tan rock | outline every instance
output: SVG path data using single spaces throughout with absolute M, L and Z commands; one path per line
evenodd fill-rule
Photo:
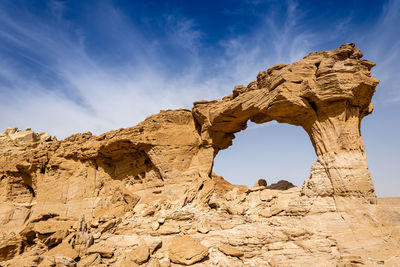
M 17 132 L 18 128 L 7 128 L 4 133 L 4 134 L 8 135 L 15 134 L 13 133 Z
M 68 232 L 67 230 L 59 230 L 54 233 L 55 234 L 50 235 L 47 239 L 45 239 L 44 243 L 49 247 L 51 247 L 62 242 L 65 237 L 67 236 Z
M 99 239 L 101 237 L 101 233 L 99 232 L 97 232 L 93 234 L 93 238 L 95 239 Z
M 154 253 L 155 251 L 161 247 L 162 247 L 162 239 L 158 237 L 151 237 L 153 238 L 148 237 L 150 238 L 145 238 L 144 237 L 143 242 L 140 243 L 140 246 L 145 246 L 149 247 L 150 254 Z
M 226 230 L 234 228 L 235 225 L 229 222 L 230 221 L 226 221 L 221 223 L 218 225 L 222 228 L 220 229 Z
M 76 266 L 76 262 L 71 258 L 66 256 L 58 255 L 54 255 L 56 256 L 45 256 L 42 260 L 37 266 L 39 267 L 58 266 L 72 267 Z M 25 261 L 23 266 L 25 266 L 27 265 L 27 261 Z
M 159 229 L 160 225 L 157 221 L 153 222 L 152 222 L 151 226 L 154 232 L 155 231 L 158 229 Z
M 171 263 L 169 259 L 163 259 L 165 260 L 161 260 L 160 263 L 160 267 L 170 267 L 171 265 Z
M 52 139 L 51 135 L 50 135 L 47 133 L 41 133 L 39 136 L 41 141 L 43 142 L 47 142 L 52 141 Z
M 158 259 L 155 258 L 151 258 L 147 264 L 146 267 L 160 267 L 160 263 Z
M 160 235 L 167 235 L 176 234 L 180 233 L 180 229 L 179 225 L 175 224 L 163 224 L 165 225 L 161 225 L 157 231 L 157 234 Z
M 113 257 L 115 248 L 113 248 L 98 244 L 94 244 L 94 245 L 88 248 L 87 253 L 88 255 L 92 254 L 96 254 L 96 253 L 101 255 L 101 256 L 105 258 L 109 258 Z
M 265 179 L 260 179 L 254 184 L 253 188 L 260 187 L 266 187 L 267 185 L 267 183 Z
M 262 190 L 264 191 L 260 191 L 260 195 L 259 196 L 262 201 L 266 201 L 268 202 L 277 197 L 278 193 L 277 190 Z
M 205 246 L 201 245 L 199 241 L 189 236 L 183 236 L 174 238 L 170 245 L 168 249 L 169 253 L 169 258 L 172 262 L 186 265 L 190 265 L 199 261 L 205 258 L 208 254 L 208 250 Z
M 13 258 L 15 256 L 20 253 L 21 245 L 21 240 L 16 237 L 13 237 L 9 239 L 1 242 L 0 245 L 0 261 L 6 261 Z
M 40 137 L 34 132 L 29 128 L 24 131 L 20 131 L 16 130 L 15 132 L 11 131 L 8 131 L 8 136 L 9 134 L 10 139 L 18 143 L 23 144 L 28 144 L 36 142 L 40 140 Z
M 94 253 L 83 258 L 77 263 L 77 267 L 89 267 L 95 264 L 100 264 L 101 260 L 101 258 L 100 254 Z
M 98 227 L 98 232 L 103 233 L 109 230 L 115 226 L 116 222 L 113 218 L 112 220 L 110 220 L 102 224 Z
M 72 259 L 74 259 L 78 258 L 79 254 L 78 253 L 75 249 L 73 249 L 71 245 L 66 242 L 62 242 L 62 243 L 51 249 L 47 252 L 44 254 L 48 256 L 53 256 L 60 255 L 68 257 Z
M 250 188 L 245 192 L 249 193 L 259 191 L 265 190 L 267 188 L 264 186 L 260 186 L 256 187 Z
M 197 231 L 203 234 L 204 234 L 208 233 L 211 229 L 210 221 L 206 220 L 202 222 L 197 225 Z
M 228 204 L 227 207 L 228 214 L 229 213 L 233 215 L 244 215 L 247 209 L 243 206 L 239 204 Z
M 126 259 L 117 263 L 117 266 L 124 267 L 139 267 L 139 265 L 133 261 L 129 259 Z
M 389 266 L 398 266 L 400 263 L 400 256 L 393 256 L 395 257 L 391 257 L 383 262 L 386 264 L 384 265 Z
M 41 234 L 50 234 L 54 233 L 58 231 L 64 231 L 70 228 L 74 223 L 73 221 L 65 220 L 61 220 L 51 219 L 49 220 L 36 222 L 33 227 L 34 231 Z
M 146 263 L 150 256 L 150 251 L 149 247 L 145 246 L 141 246 L 141 247 L 136 248 L 131 252 L 127 254 L 127 258 L 138 264 L 141 264 Z
M 53 256 L 45 256 L 45 258 L 44 256 L 42 260 L 38 265 L 38 267 L 45 267 L 52 266 L 56 265 L 54 263 L 55 260 Z
M 60 216 L 59 214 L 55 213 L 41 213 L 33 217 L 32 215 L 32 217 L 29 221 L 29 222 L 34 223 L 41 221 L 46 221 L 52 218 L 54 218 Z
M 219 245 L 218 249 L 225 254 L 230 256 L 237 257 L 241 257 L 245 254 L 243 252 L 236 248 L 228 244 L 224 244 L 220 246 Z

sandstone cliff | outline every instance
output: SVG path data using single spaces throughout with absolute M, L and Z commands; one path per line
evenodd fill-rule
M 195 102 L 192 110 L 168 110 L 149 117 L 137 126 L 109 132 L 99 136 L 89 133 L 77 134 L 60 141 L 46 134 L 37 134 L 30 130 L 7 129 L 0 137 L 0 260 L 4 266 L 238 266 L 339 266 L 378 265 L 395 266 L 400 263 L 400 231 L 391 218 L 385 218 L 385 212 L 378 206 L 370 173 L 368 169 L 360 127 L 361 119 L 373 111 L 371 99 L 379 81 L 371 76 L 370 70 L 375 64 L 362 58 L 362 53 L 351 42 L 331 51 L 315 52 L 290 65 L 279 64 L 259 73 L 256 80 L 247 86 L 236 86 L 232 94 L 219 100 Z M 309 135 L 318 157 L 301 189 L 286 182 L 267 187 L 262 182 L 253 188 L 232 185 L 212 173 L 213 159 L 219 151 L 230 146 L 235 133 L 245 129 L 248 120 L 258 123 L 265 123 L 271 120 L 301 126 Z

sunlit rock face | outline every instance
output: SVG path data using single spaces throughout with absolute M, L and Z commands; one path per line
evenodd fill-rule
M 369 74 L 374 64 L 362 58 L 362 53 L 352 44 L 346 44 L 337 49 L 310 54 L 301 60 L 290 65 L 279 64 L 259 73 L 256 80 L 247 86 L 236 86 L 232 94 L 219 100 L 195 102 L 192 110 L 167 110 L 151 116 L 135 127 L 111 131 L 99 136 L 89 133 L 77 134 L 60 141 L 44 133 L 38 134 L 29 129 L 21 132 L 12 127 L 0 135 L 0 263 L 5 266 L 107 266 L 179 266 L 184 265 L 209 266 L 335 266 L 396 264 L 400 262 L 399 229 L 393 216 L 387 221 L 381 208 L 375 204 L 376 198 L 364 151 L 364 145 L 360 132 L 361 119 L 372 111 L 371 99 L 378 81 Z M 231 185 L 222 178 L 212 173 L 213 160 L 218 152 L 231 146 L 235 133 L 245 129 L 248 119 L 259 124 L 274 120 L 303 127 L 310 137 L 318 158 L 312 167 L 310 176 L 301 189 L 285 181 L 270 185 L 259 180 L 253 188 Z
M 201 131 L 202 139 L 212 145 L 216 151 L 226 148 L 232 144 L 233 134 L 246 128 L 248 120 L 258 123 L 263 123 L 273 120 L 283 123 L 287 123 L 303 127 L 309 135 L 318 158 L 317 163 L 312 167 L 321 170 L 317 176 L 311 175 L 310 180 L 305 183 L 303 190 L 305 194 L 348 196 L 362 197 L 373 203 L 376 198 L 364 151 L 364 145 L 360 132 L 360 124 L 362 118 L 372 112 L 371 98 L 379 81 L 371 76 L 370 69 L 376 64 L 361 58 L 363 53 L 351 43 L 331 51 L 315 52 L 290 65 L 280 64 L 259 73 L 256 81 L 250 83 L 247 87 L 241 86 L 235 87 L 233 94 L 220 100 L 194 103 L 193 114 L 202 126 Z

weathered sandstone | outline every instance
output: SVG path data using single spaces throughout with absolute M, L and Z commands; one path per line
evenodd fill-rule
M 282 266 L 395 266 L 400 264 L 400 245 L 399 216 L 387 200 L 382 207 L 378 204 L 366 159 L 360 128 L 361 119 L 373 111 L 371 100 L 379 80 L 371 77 L 370 69 L 376 64 L 362 58 L 362 53 L 351 42 L 331 51 L 315 52 L 290 65 L 280 64 L 259 73 L 256 80 L 246 86 L 240 85 L 235 87 L 232 94 L 218 100 L 195 102 L 192 110 L 167 110 L 151 116 L 137 126 L 111 131 L 96 137 L 90 133 L 76 134 L 60 141 L 46 133 L 38 134 L 29 129 L 21 131 L 11 127 L 0 135 L 0 256 L 1 266 Z M 258 123 L 275 121 L 301 126 L 309 135 L 318 158 L 312 166 L 310 175 L 300 189 L 286 180 L 270 185 L 261 179 L 251 188 L 231 184 L 212 172 L 213 161 L 218 152 L 231 146 L 235 133 L 245 129 L 249 120 Z
M 200 242 L 189 236 L 181 236 L 173 239 L 171 242 L 169 249 L 169 258 L 172 262 L 185 265 L 191 265 L 205 258 L 208 254 L 208 249 L 199 243 Z

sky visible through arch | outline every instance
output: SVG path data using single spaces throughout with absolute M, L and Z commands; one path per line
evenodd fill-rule
M 400 62 L 400 1 L 277 1 L 249 0 L 191 1 L 113 1 L 109 0 L 67 1 L 16 1 L 2 0 L 0 4 L 0 130 L 10 127 L 31 128 L 38 132 L 45 131 L 62 139 L 74 133 L 90 131 L 99 134 L 113 129 L 132 126 L 162 109 L 191 108 L 193 101 L 204 99 L 211 100 L 230 94 L 235 85 L 248 83 L 256 78 L 257 72 L 279 63 L 292 63 L 311 52 L 334 49 L 344 43 L 355 42 L 366 58 L 377 63 L 372 76 L 382 80 L 373 99 L 375 112 L 363 120 L 362 130 L 368 160 L 378 197 L 400 196 Z M 299 127 L 269 123 L 262 125 L 250 125 L 249 129 L 238 134 L 233 146 L 218 155 L 215 162 L 215 171 L 233 183 L 252 185 L 259 178 L 265 178 L 270 182 L 285 178 L 300 186 L 308 176 L 310 168 L 316 157 L 306 133 Z

